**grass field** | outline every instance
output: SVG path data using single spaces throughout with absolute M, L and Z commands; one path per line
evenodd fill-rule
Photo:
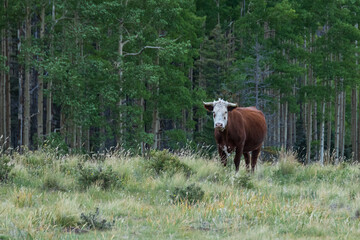
M 2 156 L 0 174 L 0 239 L 193 239 L 360 239 L 360 171 L 358 165 L 321 166 L 317 165 L 303 166 L 297 163 L 292 154 L 282 154 L 277 164 L 258 164 L 255 174 L 249 175 L 243 170 L 235 175 L 232 161 L 225 169 L 216 159 L 207 159 L 194 155 L 174 156 L 166 152 L 156 152 L 150 159 L 114 155 L 91 158 L 84 156 L 64 156 L 43 152 L 30 152 L 22 155 Z

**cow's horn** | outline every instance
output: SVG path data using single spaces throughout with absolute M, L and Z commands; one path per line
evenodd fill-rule
M 212 102 L 203 102 L 204 106 L 205 105 L 213 106 L 215 104 Z
M 235 103 L 230 103 L 229 101 L 228 106 L 233 107 L 237 107 L 237 104 Z

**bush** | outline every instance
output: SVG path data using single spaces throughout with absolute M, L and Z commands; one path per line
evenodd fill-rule
M 15 206 L 19 208 L 30 207 L 31 207 L 34 205 L 33 196 L 33 192 L 29 190 L 22 188 L 19 190 L 15 190 L 12 198 Z
M 60 155 L 64 155 L 68 153 L 69 152 L 69 148 L 65 141 L 64 137 L 59 133 L 51 133 L 46 139 L 44 142 L 43 147 L 46 150 L 50 152 L 54 152 Z
M 65 228 L 69 228 L 76 227 L 80 226 L 79 212 L 79 203 L 78 203 L 76 198 L 70 198 L 65 195 L 61 195 L 60 199 L 55 203 L 54 208 L 53 223 L 58 226 L 64 227 Z
M 52 173 L 46 173 L 43 180 L 43 189 L 47 190 L 58 191 L 65 191 L 66 189 L 66 188 L 63 183 L 64 176 L 59 173 L 55 173 L 51 174 Z
M 251 177 L 249 173 L 244 172 L 244 173 L 234 176 L 233 180 L 233 184 L 235 187 L 242 188 L 253 189 L 255 187 Z
M 78 181 L 81 187 L 86 188 L 92 184 L 95 184 L 99 186 L 104 189 L 106 189 L 112 186 L 116 186 L 120 184 L 121 182 L 121 177 L 116 173 L 112 170 L 110 166 L 104 169 L 102 166 L 83 166 L 82 164 L 78 164 L 79 170 Z
M 5 182 L 9 180 L 9 174 L 13 167 L 13 164 L 10 164 L 10 158 L 7 156 L 0 156 L 0 182 Z
M 82 212 L 80 217 L 82 221 L 82 225 L 84 225 L 88 227 L 89 229 L 102 230 L 111 229 L 113 226 L 115 222 L 115 220 L 114 220 L 111 222 L 109 222 L 105 219 L 101 219 L 99 216 L 99 208 L 96 208 L 95 213 L 91 213 L 85 214 L 83 213 Z
M 171 200 L 174 202 L 172 203 L 187 202 L 193 204 L 202 200 L 204 196 L 204 192 L 200 187 L 195 185 L 196 184 L 192 184 L 184 188 L 182 188 L 176 187 L 170 196 Z
M 297 155 L 296 152 L 290 151 L 286 151 L 282 150 L 279 154 L 279 160 L 277 164 L 278 165 L 278 169 L 276 170 L 276 174 L 281 176 L 285 176 L 293 175 L 300 164 L 299 163 L 297 159 Z
M 161 174 L 165 172 L 171 175 L 172 175 L 178 172 L 183 172 L 186 176 L 190 176 L 192 172 L 191 168 L 184 163 L 181 162 L 177 156 L 171 154 L 166 150 L 162 150 L 164 151 L 152 151 L 150 154 L 150 159 L 148 162 L 148 167 L 156 172 L 156 174 Z

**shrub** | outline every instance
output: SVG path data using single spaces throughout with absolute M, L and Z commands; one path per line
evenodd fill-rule
M 169 153 L 166 149 L 162 151 L 152 151 L 150 154 L 150 158 L 148 162 L 148 167 L 156 172 L 156 174 L 160 174 L 165 172 L 171 175 L 172 175 L 178 172 L 183 172 L 185 175 L 190 176 L 192 172 L 191 168 L 184 163 L 180 161 L 178 157 Z
M 62 195 L 60 199 L 55 203 L 54 210 L 53 223 L 56 225 L 67 228 L 72 227 L 76 227 L 80 225 L 79 213 L 79 205 L 76 198 L 74 199 L 67 198 L 66 195 Z
M 116 186 L 120 184 L 121 182 L 121 177 L 111 169 L 110 165 L 106 168 L 105 168 L 101 166 L 84 166 L 81 164 L 78 165 L 79 168 L 78 181 L 81 187 L 85 188 L 91 185 L 91 184 L 95 184 L 99 186 L 104 189 L 106 189 L 112 186 Z
M 31 207 L 34 205 L 33 196 L 33 192 L 23 188 L 17 191 L 16 189 L 13 196 L 14 205 L 19 208 L 30 207 Z
M 65 191 L 66 189 L 66 188 L 63 183 L 64 176 L 58 173 L 52 173 L 54 174 L 48 173 L 46 174 L 45 175 L 43 181 L 43 189 L 57 191 Z
M 69 148 L 65 141 L 64 137 L 59 133 L 51 133 L 46 139 L 44 142 L 43 147 L 46 150 L 50 152 L 54 152 L 60 155 L 64 155 L 68 153 L 69 152 Z
M 251 189 L 255 187 L 251 177 L 249 173 L 243 172 L 245 173 L 237 174 L 233 179 L 233 185 L 236 187 L 240 188 L 244 188 Z
M 278 169 L 279 170 L 277 170 L 280 175 L 291 175 L 296 172 L 295 171 L 299 164 L 297 160 L 297 156 L 296 152 L 290 151 L 286 151 L 282 150 L 279 154 Z
M 9 174 L 12 169 L 14 165 L 12 164 L 10 164 L 10 158 L 7 156 L 3 156 L 5 155 L 1 156 L 0 157 L 0 182 L 5 182 L 9 180 Z
M 105 219 L 101 219 L 99 216 L 99 208 L 96 208 L 95 212 L 93 213 L 89 213 L 87 214 L 83 213 L 82 212 L 80 217 L 82 221 L 82 225 L 84 225 L 88 227 L 90 229 L 103 230 L 110 229 L 114 226 L 115 220 L 114 220 L 111 222 L 109 222 Z
M 200 187 L 195 185 L 196 184 L 192 184 L 184 188 L 178 187 L 176 187 L 170 196 L 170 197 L 173 202 L 173 203 L 186 202 L 193 204 L 202 200 L 204 196 L 204 192 Z

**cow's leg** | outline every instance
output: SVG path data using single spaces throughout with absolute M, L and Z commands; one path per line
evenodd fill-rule
M 219 145 L 218 147 L 218 151 L 220 156 L 221 162 L 225 167 L 227 164 L 227 155 Z
M 239 170 L 240 161 L 241 157 L 243 154 L 243 147 L 237 147 L 236 150 L 235 158 L 234 159 L 234 163 L 236 168 L 236 172 L 240 171 Z
M 259 148 L 252 151 L 251 162 L 251 168 L 252 172 L 254 172 L 257 161 L 260 151 L 261 147 L 259 147 Z
M 248 151 L 247 153 L 243 153 L 245 161 L 247 171 L 249 171 L 250 159 L 250 155 Z

